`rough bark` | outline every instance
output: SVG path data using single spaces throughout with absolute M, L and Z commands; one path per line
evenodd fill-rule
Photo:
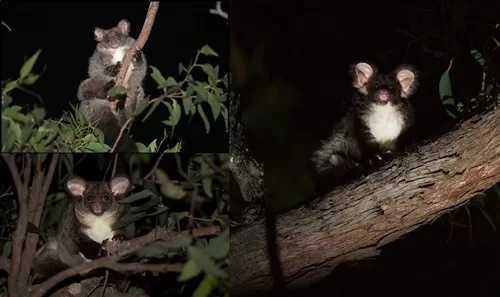
M 247 224 L 255 220 L 258 216 L 262 214 L 263 210 L 261 206 L 263 197 L 265 194 L 265 190 L 263 186 L 263 173 L 264 175 L 263 165 L 255 160 L 248 149 L 245 143 L 244 132 L 245 129 L 243 125 L 238 119 L 238 115 L 240 101 L 239 96 L 232 92 L 230 93 L 229 108 L 230 131 L 229 142 L 230 162 L 229 169 L 234 178 L 235 183 L 231 183 L 233 187 L 239 187 L 238 191 L 241 195 L 241 197 L 247 205 L 242 212 L 245 219 L 244 224 Z M 229 77 L 231 83 L 232 77 Z
M 351 183 L 337 188 L 324 197 L 320 197 L 307 205 L 288 212 L 276 218 L 278 243 L 285 280 L 290 289 L 302 286 L 325 277 L 340 263 L 349 260 L 356 260 L 379 255 L 379 248 L 422 225 L 431 222 L 440 215 L 464 204 L 478 192 L 491 187 L 500 180 L 500 108 L 477 119 L 466 121 L 457 128 L 436 140 L 420 146 L 416 151 L 392 161 L 375 172 Z M 235 234 L 231 234 L 230 249 L 231 256 L 230 284 L 231 296 L 251 294 L 269 290 L 273 284 L 267 253 L 265 221 L 260 220 Z

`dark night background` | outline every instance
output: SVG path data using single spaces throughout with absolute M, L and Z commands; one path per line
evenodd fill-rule
M 78 102 L 76 94 L 79 83 L 87 77 L 88 60 L 92 54 L 97 43 L 93 36 L 94 26 L 108 29 L 115 26 L 121 18 L 131 21 L 131 36 L 137 38 L 142 28 L 150 2 L 28 2 L 2 1 L 1 11 L 2 19 L 11 29 L 12 33 L 2 26 L 2 79 L 16 78 L 24 61 L 38 50 L 43 49 L 34 69 L 35 73 L 41 72 L 45 64 L 46 70 L 31 90 L 41 95 L 49 117 L 60 117 L 63 110 L 70 110 L 69 102 L 75 106 Z M 219 58 L 202 58 L 201 63 L 209 63 L 220 66 L 220 74 L 228 73 L 228 26 L 225 19 L 209 13 L 209 9 L 215 8 L 215 1 L 161 1 L 152 30 L 144 49 L 148 65 L 157 67 L 164 77 L 172 76 L 178 80 L 178 63 L 182 62 L 186 67 L 202 46 L 207 44 L 219 54 Z M 185 142 L 182 150 L 197 152 L 228 152 L 228 138 L 222 116 L 212 125 L 208 135 L 201 119 L 197 113 L 190 123 L 184 114 L 174 131 L 173 140 L 167 140 L 172 146 L 181 140 Z M 163 129 L 171 129 L 160 122 L 168 119 L 168 110 L 162 104 L 144 124 L 139 119 L 134 122 L 131 132 L 135 141 L 148 145 L 153 139 L 158 138 L 157 145 L 163 136 Z M 14 104 L 25 105 L 41 104 L 36 98 L 17 89 L 13 92 Z M 152 77 L 150 67 L 144 83 L 146 93 L 154 98 L 160 94 Z M 212 121 L 210 106 L 203 107 L 210 121 Z M 223 2 L 223 10 L 228 11 L 228 4 Z
M 458 99 L 476 96 L 480 90 L 483 70 L 470 54 L 472 47 L 484 52 L 486 42 L 490 42 L 494 27 L 499 21 L 500 1 L 322 1 L 312 0 L 274 1 L 231 1 L 230 41 L 231 69 L 236 78 L 231 88 L 241 95 L 240 119 L 246 126 L 247 144 L 257 159 L 265 164 L 264 184 L 271 198 L 266 203 L 280 204 L 278 208 L 314 197 L 307 162 L 311 147 L 331 131 L 332 124 L 343 113 L 342 102 L 348 99 L 353 90 L 348 72 L 348 65 L 361 61 L 372 62 L 383 71 L 390 71 L 401 63 L 413 64 L 419 71 L 420 88 L 411 100 L 416 111 L 416 124 L 405 139 L 405 147 L 413 147 L 439 136 L 453 128 L 455 123 L 446 113 L 439 96 L 439 79 L 454 57 L 454 62 L 450 72 L 453 95 Z M 495 231 L 477 208 L 470 208 L 471 215 L 470 222 L 465 209 L 456 210 L 453 220 L 444 215 L 444 225 L 439 221 L 425 226 L 382 248 L 381 256 L 371 261 L 362 261 L 342 264 L 324 281 L 289 296 L 363 296 L 370 295 L 393 296 L 500 296 L 500 234 Z M 500 202 L 491 189 L 485 199 L 498 231 L 499 226 Z M 255 73 L 247 74 L 257 66 L 250 59 L 263 43 L 263 68 Z M 232 212 L 239 202 L 232 195 Z M 453 231 L 449 241 L 448 234 Z

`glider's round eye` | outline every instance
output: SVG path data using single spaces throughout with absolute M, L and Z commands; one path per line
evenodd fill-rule
M 85 201 L 89 202 L 93 201 L 94 198 L 93 195 L 88 195 L 85 197 Z
M 109 202 L 110 200 L 110 196 L 106 194 L 102 196 L 102 200 L 105 202 Z

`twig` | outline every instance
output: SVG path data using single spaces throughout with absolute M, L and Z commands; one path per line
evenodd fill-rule
M 195 200 L 197 196 L 198 192 L 198 186 L 195 184 L 193 184 L 194 191 L 191 193 L 190 210 L 190 214 L 188 224 L 188 229 L 192 229 L 194 222 L 193 216 L 194 217 L 195 204 Z M 187 181 L 191 180 L 190 179 L 188 175 L 182 168 L 181 160 L 179 154 L 175 154 L 175 157 L 177 165 L 178 173 Z
M 151 170 L 143 179 L 147 179 L 153 175 L 159 165 L 159 164 L 161 161 L 164 155 L 164 153 L 161 153 L 157 160 L 156 161 L 152 169 Z
M 124 131 L 129 124 L 130 124 L 133 119 L 133 117 L 130 117 L 121 128 L 119 135 L 116 140 L 111 150 L 111 153 L 114 153 L 119 141 L 121 138 L 124 132 Z
M 189 181 L 190 179 L 188 175 L 182 168 L 182 166 L 181 162 L 180 155 L 176 153 L 175 156 L 178 172 L 185 180 Z
M 118 154 L 115 154 L 114 157 L 113 165 L 113 169 L 111 177 L 112 178 L 114 177 L 116 173 L 116 169 L 118 161 Z
M 214 15 L 218 15 L 223 18 L 227 20 L 228 20 L 228 13 L 223 11 L 222 8 L 222 3 L 221 1 L 217 1 L 216 3 L 216 7 L 215 9 L 211 9 L 210 8 L 209 13 Z
M 132 60 L 135 53 L 143 48 L 150 34 L 155 18 L 159 5 L 159 1 L 151 1 L 144 24 L 141 32 L 139 36 L 134 44 L 127 52 L 122 61 L 122 66 L 117 76 L 115 81 L 117 86 L 123 83 L 126 73 Z
M 137 263 L 111 263 L 103 267 L 119 272 L 126 271 L 138 272 L 140 271 L 161 272 L 181 272 L 183 265 L 181 264 L 144 264 L 136 262 Z
M 11 173 L 16 188 L 19 206 L 19 214 L 16 229 L 12 236 L 12 253 L 10 273 L 8 279 L 8 295 L 11 297 L 18 297 L 18 280 L 20 269 L 22 254 L 22 250 L 27 230 L 28 222 L 27 188 L 23 185 L 19 171 L 15 163 L 16 154 L 3 154 L 2 156 L 7 164 Z
M 201 156 L 204 161 L 217 173 L 221 174 L 221 175 L 225 176 L 227 173 L 222 170 L 221 168 L 216 165 L 204 154 L 201 155 Z
M 176 232 L 172 232 L 160 227 L 154 229 L 146 235 L 127 241 L 125 241 L 113 247 L 113 250 L 107 250 L 110 255 L 88 262 L 84 263 L 78 266 L 70 268 L 55 275 L 43 283 L 33 295 L 32 297 L 43 297 L 49 290 L 62 281 L 68 278 L 76 275 L 83 271 L 92 270 L 99 268 L 109 268 L 119 260 L 153 242 L 157 240 L 168 240 L 176 236 L 192 234 L 194 237 L 214 235 L 220 232 L 220 228 L 217 226 L 212 226 L 210 227 L 199 228 L 188 231 Z
M 110 271 L 106 270 L 104 282 L 102 290 L 101 297 L 105 297 L 104 296 L 106 290 L 107 284 L 109 277 L 109 272 Z

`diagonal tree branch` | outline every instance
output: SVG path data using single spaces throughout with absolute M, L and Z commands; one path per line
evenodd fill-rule
M 115 81 L 116 85 L 121 85 L 124 80 L 130 64 L 132 61 L 134 54 L 139 51 L 143 48 L 149 36 L 153 26 L 156 14 L 158 10 L 159 6 L 159 1 L 151 1 L 144 24 L 140 34 L 133 46 L 128 50 L 123 59 L 121 68 L 119 72 L 116 77 Z M 133 121 L 133 116 L 126 121 L 121 128 L 120 132 L 110 152 L 114 152 L 127 126 Z
M 300 287 L 323 278 L 331 272 L 335 266 L 344 261 L 361 259 L 378 255 L 379 248 L 422 225 L 430 222 L 440 215 L 464 204 L 479 191 L 489 188 L 500 180 L 500 108 L 482 116 L 479 121 L 473 120 L 466 121 L 455 130 L 432 142 L 422 145 L 417 151 L 388 163 L 376 172 L 336 189 L 324 197 L 318 197 L 314 202 L 276 217 L 277 237 L 285 280 L 290 288 Z M 261 220 L 231 236 L 230 248 L 232 261 L 230 273 L 231 277 L 230 284 L 231 296 L 238 296 L 269 291 L 273 282 L 266 250 L 266 234 L 265 221 Z
M 122 84 L 125 77 L 127 71 L 135 53 L 143 48 L 150 34 L 152 27 L 154 23 L 155 17 L 159 7 L 159 1 L 151 1 L 144 24 L 140 34 L 135 43 L 127 52 L 124 57 L 122 62 L 122 66 L 117 76 L 115 81 L 117 85 Z

